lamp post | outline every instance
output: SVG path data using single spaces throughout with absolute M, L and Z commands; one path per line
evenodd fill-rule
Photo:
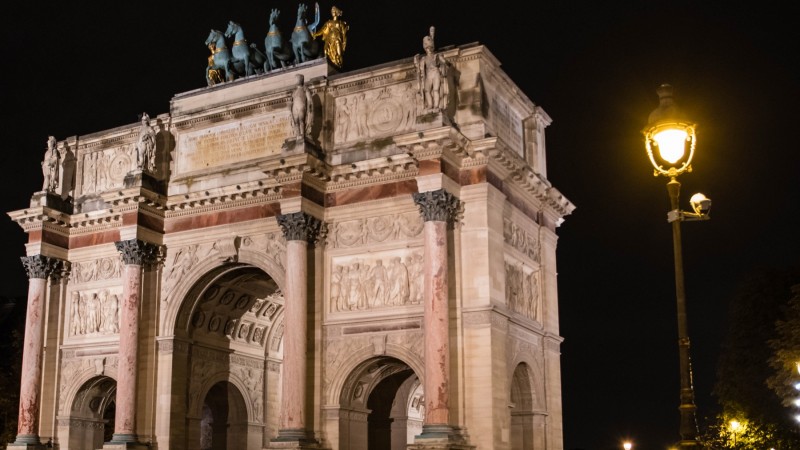
M 675 274 L 680 375 L 680 448 L 700 448 L 697 439 L 698 431 L 696 419 L 690 355 L 690 344 L 687 319 L 682 256 L 681 231 L 680 222 L 690 220 L 708 220 L 711 201 L 702 194 L 695 194 L 690 201 L 693 212 L 682 211 L 679 207 L 680 184 L 677 180 L 678 175 L 692 171 L 691 162 L 696 146 L 695 124 L 685 118 L 674 102 L 672 85 L 662 84 L 657 91 L 659 98 L 659 106 L 650 113 L 647 127 L 643 130 L 647 153 L 654 168 L 654 176 L 664 175 L 668 178 L 667 188 L 671 205 L 667 218 L 672 227 Z

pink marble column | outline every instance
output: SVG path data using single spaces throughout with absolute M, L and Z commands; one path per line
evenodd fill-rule
M 136 406 L 137 362 L 138 345 L 139 309 L 141 300 L 142 270 L 143 266 L 155 264 L 158 260 L 159 252 L 158 246 L 139 240 L 116 241 L 117 250 L 121 253 L 124 265 L 123 272 L 123 290 L 119 313 L 120 315 L 117 388 L 116 393 L 115 428 L 111 443 L 137 442 L 135 412 Z
M 40 405 L 40 397 L 42 369 L 43 337 L 45 306 L 47 294 L 47 280 L 52 276 L 60 276 L 64 261 L 40 255 L 34 255 L 21 258 L 29 278 L 29 283 L 21 376 L 20 398 L 18 424 L 18 432 L 15 442 L 9 447 L 20 446 L 27 447 L 40 445 L 38 432 Z
M 273 440 L 280 442 L 313 442 L 313 434 L 306 427 L 307 374 L 308 308 L 307 252 L 308 244 L 316 239 L 320 226 L 320 220 L 301 212 L 276 217 L 286 239 L 286 273 L 284 294 L 285 298 L 284 316 L 282 393 L 278 436 Z
M 424 375 L 423 385 L 425 400 L 425 417 L 423 423 L 422 437 L 446 437 L 453 431 L 449 413 L 450 370 L 448 286 L 448 249 L 447 228 L 458 217 L 460 210 L 460 201 L 451 194 L 443 190 L 414 194 L 414 200 L 423 216 L 424 224 Z

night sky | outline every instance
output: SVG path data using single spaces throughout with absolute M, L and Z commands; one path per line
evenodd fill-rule
M 800 248 L 797 237 L 800 197 L 800 149 L 797 142 L 800 36 L 789 12 L 761 5 L 713 2 L 525 2 L 525 6 L 511 6 L 509 2 L 403 1 L 320 3 L 323 22 L 335 3 L 350 26 L 344 72 L 422 54 L 421 40 L 432 24 L 436 27 L 436 47 L 478 42 L 487 46 L 520 89 L 554 119 L 547 131 L 548 180 L 578 207 L 559 228 L 558 258 L 565 449 L 619 449 L 624 438 L 632 439 L 636 449 L 663 449 L 678 440 L 678 360 L 671 231 L 665 217 L 669 206 L 665 177 L 655 178 L 645 152 L 641 132 L 658 101 L 655 88 L 665 81 L 675 86 L 676 101 L 699 125 L 694 171 L 681 176 L 683 209 L 692 193 L 701 191 L 713 200 L 712 221 L 682 224 L 689 326 L 699 418 L 715 412 L 711 394 L 728 304 L 740 280 L 766 266 L 784 267 L 799 262 Z M 154 116 L 168 112 L 173 95 L 203 87 L 208 51 L 203 43 L 211 28 L 224 29 L 229 19 L 241 23 L 248 39 L 263 48 L 270 8 L 281 8 L 281 30 L 287 35 L 294 22 L 298 2 L 181 2 L 143 1 L 86 6 L 85 2 L 60 2 L 44 7 L 38 2 L 18 2 L 4 13 L 0 98 L 2 102 L 2 211 L 27 208 L 31 194 L 42 187 L 41 162 L 49 134 L 60 140 L 138 122 L 141 112 Z M 3 237 L 0 252 L 4 281 L 0 295 L 26 297 L 27 281 L 20 262 L 27 236 L 8 218 L 0 221 Z

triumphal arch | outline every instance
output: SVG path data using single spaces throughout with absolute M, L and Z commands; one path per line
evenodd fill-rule
M 562 449 L 562 431 L 556 251 L 557 227 L 575 207 L 546 178 L 545 129 L 552 119 L 513 84 L 486 46 L 471 44 L 434 51 L 432 29 L 423 54 L 361 70 L 341 72 L 323 57 L 228 81 L 209 77 L 209 86 L 173 96 L 168 112 L 89 135 L 49 140 L 42 165 L 44 184 L 27 207 L 8 213 L 28 234 L 27 255 L 21 258 L 30 280 L 18 436 L 11 448 L 42 448 L 47 440 L 62 450 L 151 448 L 161 450 L 230 449 Z

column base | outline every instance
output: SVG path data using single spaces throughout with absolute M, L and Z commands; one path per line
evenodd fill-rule
M 470 445 L 467 438 L 462 429 L 444 424 L 431 424 L 427 425 L 423 425 L 422 433 L 414 437 L 414 443 L 407 446 L 407 450 L 473 450 L 477 448 L 473 445 Z
M 134 434 L 123 434 L 115 433 L 112 437 L 111 441 L 104 443 L 102 450 L 147 450 L 150 448 L 148 445 L 138 442 L 138 437 Z
M 46 445 L 41 443 L 39 436 L 36 434 L 27 435 L 29 434 L 21 434 L 16 436 L 15 442 L 7 444 L 7 449 L 22 450 L 45 450 L 47 449 Z
M 272 439 L 267 449 L 300 450 L 312 449 L 315 450 L 322 449 L 318 441 L 305 429 L 283 429 L 279 431 L 278 436 Z

